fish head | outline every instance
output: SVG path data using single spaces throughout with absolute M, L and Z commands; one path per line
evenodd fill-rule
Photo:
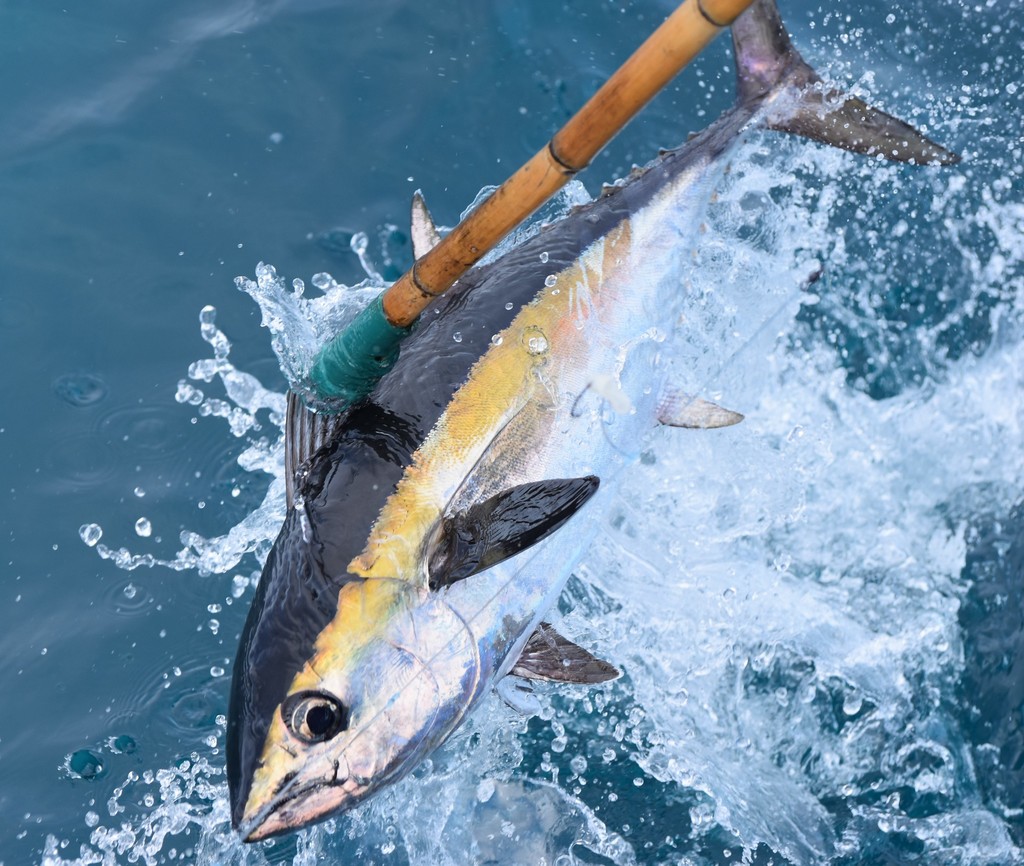
M 430 594 L 398 580 L 360 579 L 344 584 L 338 595 L 337 614 L 319 635 L 312 652 L 278 698 L 263 702 L 233 699 L 228 762 L 233 823 L 247 842 L 298 829 L 354 806 L 385 784 L 403 777 L 450 734 L 470 704 L 479 676 L 479 659 L 466 626 Z

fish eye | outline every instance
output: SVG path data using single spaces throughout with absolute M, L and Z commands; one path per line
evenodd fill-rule
M 322 692 L 307 691 L 291 695 L 282 706 L 283 719 L 290 732 L 299 739 L 307 743 L 315 743 L 327 741 L 348 727 L 348 714 L 345 707 L 332 695 Z

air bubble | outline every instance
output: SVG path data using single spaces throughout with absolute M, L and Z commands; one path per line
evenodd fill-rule
M 152 527 L 148 518 L 144 517 L 140 517 L 135 523 L 135 530 L 137 535 L 141 537 L 150 537 L 152 533 Z
M 553 274 L 547 276 L 544 282 L 544 285 L 549 288 L 554 286 L 557 282 L 557 277 Z

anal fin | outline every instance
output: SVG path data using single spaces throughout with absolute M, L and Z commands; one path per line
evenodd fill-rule
M 510 671 L 512 675 L 527 678 L 579 684 L 596 684 L 617 678 L 621 674 L 614 666 L 598 658 L 560 634 L 550 624 L 541 623 L 528 640 L 519 659 Z

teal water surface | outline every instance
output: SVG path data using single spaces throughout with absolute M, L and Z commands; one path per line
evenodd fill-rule
M 235 862 L 1001 863 L 1022 862 L 1024 595 L 1021 591 L 1024 337 L 1021 314 L 1024 201 L 1020 107 L 1024 34 L 1013 2 L 780 3 L 795 40 L 822 73 L 856 87 L 966 156 L 957 170 L 883 169 L 761 134 L 737 158 L 751 191 L 732 189 L 740 218 L 712 223 L 710 239 L 777 258 L 778 271 L 814 258 L 825 271 L 816 297 L 764 318 L 769 348 L 737 361 L 714 387 L 732 394 L 749 418 L 728 479 L 708 506 L 688 472 L 717 466 L 718 451 L 680 464 L 676 445 L 656 438 L 630 501 L 609 516 L 609 550 L 584 564 L 564 604 L 627 676 L 601 692 L 549 693 L 540 716 L 521 720 L 494 702 L 460 744 L 376 805 L 321 831 L 244 852 L 223 825 L 222 735 L 231 665 L 259 561 L 251 554 L 232 570 L 120 568 L 90 543 L 173 560 L 184 532 L 218 538 L 261 506 L 271 475 L 237 464 L 246 448 L 275 443 L 280 432 L 266 411 L 240 438 L 179 390 L 192 361 L 212 357 L 197 317 L 208 304 L 231 341 L 230 363 L 279 393 L 286 387 L 255 303 L 232 282 L 267 261 L 290 280 L 327 272 L 346 285 L 366 276 L 350 241 L 365 231 L 368 264 L 390 281 L 411 263 L 406 222 L 411 192 L 422 187 L 438 221 L 451 226 L 483 185 L 497 183 L 532 154 L 674 6 L 668 2 L 238 0 L 56 4 L 46 1 L 2 8 L 0 180 L 0 491 L 0 659 L 0 863 Z M 708 123 L 732 101 L 731 56 L 724 38 L 609 146 L 582 178 L 591 193 Z M 694 592 L 675 613 L 644 596 L 662 593 Z M 741 277 L 708 254 L 724 294 Z M 685 545 L 738 557 L 703 561 Z

